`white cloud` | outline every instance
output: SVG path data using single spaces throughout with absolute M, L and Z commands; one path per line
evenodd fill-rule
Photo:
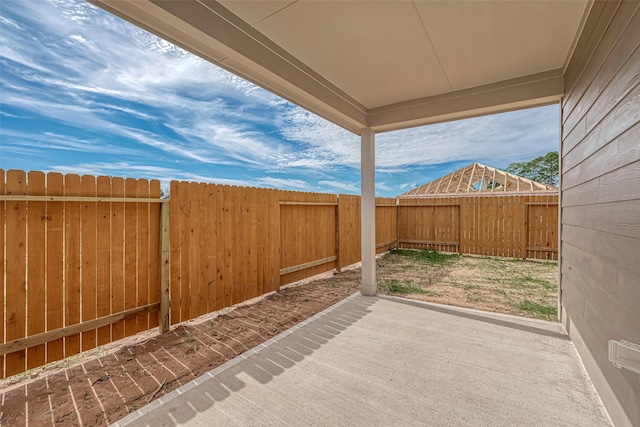
M 178 169 L 151 165 L 134 164 L 127 162 L 97 162 L 93 163 L 82 163 L 74 165 L 57 165 L 52 167 L 51 171 L 53 171 L 69 174 L 104 176 L 135 177 L 142 177 L 150 179 L 156 179 L 160 181 L 162 188 L 168 188 L 171 181 L 183 181 L 212 183 L 222 185 L 245 186 L 255 186 L 255 182 L 248 180 L 221 178 L 195 174 Z
M 195 182 L 201 182 L 217 184 L 221 185 L 242 186 L 255 186 L 254 182 L 251 180 L 234 179 L 213 177 L 189 173 L 184 173 L 180 171 L 176 171 L 177 177 L 173 177 L 165 178 L 169 181 L 177 179 L 180 180 L 185 180 Z
M 28 58 L 17 52 L 6 44 L 2 43 L 0 46 L 0 58 L 12 61 L 24 66 L 28 67 L 34 70 L 48 73 L 51 71 L 46 68 L 40 65 Z
M 181 172 L 177 166 L 161 173 L 175 178 L 211 182 L 203 165 L 225 165 L 252 172 L 246 180 L 221 178 L 219 182 L 234 185 L 267 185 L 306 190 L 321 186 L 354 193 L 359 192 L 359 186 L 354 183 L 360 163 L 359 137 L 120 19 L 108 14 L 83 0 L 4 1 L 0 23 L 0 53 L 3 69 L 2 96 L 0 103 L 4 117 L 24 120 L 26 115 L 39 122 L 32 138 L 18 135 L 3 123 L 2 141 L 4 151 L 31 150 L 40 143 L 56 150 L 109 154 L 136 157 L 126 159 L 130 169 L 139 166 L 135 173 L 154 173 L 145 169 L 143 152 L 159 161 L 173 159 L 190 172 Z M 478 161 L 501 168 L 512 162 L 526 160 L 557 148 L 557 106 L 535 109 L 380 134 L 376 136 L 376 173 L 385 175 L 377 187 L 381 192 L 423 181 L 422 177 L 405 175 L 425 166 Z M 68 137 L 54 127 L 47 143 L 40 118 L 89 133 L 92 138 Z M 75 160 L 76 168 L 107 170 L 105 165 Z M 404 174 L 403 185 L 394 177 Z
M 549 126 L 549 123 L 557 124 L 557 105 L 535 109 L 525 110 L 446 123 L 382 134 L 377 137 L 377 152 L 376 163 L 382 167 L 395 167 L 405 165 L 427 165 L 459 161 L 478 161 L 499 167 L 520 159 L 528 159 L 557 148 L 558 134 L 557 126 Z
M 20 30 L 23 28 L 20 26 L 15 22 L 10 19 L 7 18 L 0 15 L 0 22 L 4 27 L 4 25 L 8 25 L 16 29 Z
M 60 172 L 67 173 L 98 175 L 115 175 L 125 177 L 144 176 L 153 178 L 169 174 L 173 174 L 177 171 L 171 168 L 143 165 L 138 165 L 125 162 L 97 162 L 95 163 L 83 163 L 71 166 L 65 165 L 61 165 L 53 166 L 53 170 Z
M 334 181 L 326 180 L 318 181 L 318 184 L 330 187 L 334 189 L 345 191 L 351 193 L 359 193 L 360 189 L 356 184 Z
M 311 190 L 313 189 L 310 184 L 303 180 L 298 179 L 276 178 L 268 176 L 266 177 L 259 178 L 255 181 L 260 185 L 282 189 L 307 190 Z
M 525 110 L 415 128 L 376 135 L 376 164 L 378 173 L 402 173 L 406 165 L 432 165 L 457 161 L 480 161 L 500 167 L 517 160 L 525 160 L 546 152 L 557 149 L 557 126 L 548 126 L 557 122 L 557 105 L 537 109 Z M 282 133 L 286 138 L 305 142 L 310 148 L 302 153 L 296 153 L 286 165 L 293 167 L 331 168 L 337 165 L 359 167 L 359 138 L 312 114 L 295 107 L 287 111 Z
M 399 185 L 399 188 L 405 190 L 403 189 L 410 188 L 408 189 L 414 188 L 418 186 L 418 184 L 414 182 L 407 182 L 409 183 L 404 183 Z
M 386 191 L 390 191 L 394 189 L 387 185 L 386 184 L 388 183 L 384 182 L 379 182 L 379 181 L 375 183 L 375 187 L 377 190 Z
M 44 132 L 40 134 L 9 129 L 3 129 L 1 133 L 2 138 L 2 142 L 1 146 L 3 150 L 10 149 L 15 149 L 15 147 L 30 148 L 42 151 L 42 149 L 52 150 L 73 151 L 81 151 L 85 153 L 115 154 L 120 156 L 125 155 L 143 155 L 142 151 L 137 149 L 113 145 L 99 140 L 81 139 L 49 132 Z

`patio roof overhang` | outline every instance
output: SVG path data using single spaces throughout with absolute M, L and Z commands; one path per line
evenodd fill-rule
M 361 204 L 362 294 L 375 295 L 377 291 L 375 265 L 375 133 L 559 102 L 564 93 L 564 73 L 582 33 L 590 13 L 598 11 L 593 0 L 478 1 L 370 1 L 266 0 L 262 1 L 206 0 L 88 0 L 104 9 L 361 136 Z
M 563 75 L 592 4 L 591 0 L 563 1 L 332 1 L 136 0 L 89 0 L 100 7 L 357 134 L 367 127 L 380 132 L 548 104 L 559 101 L 564 92 Z

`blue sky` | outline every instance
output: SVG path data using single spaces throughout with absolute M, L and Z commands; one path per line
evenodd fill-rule
M 359 137 L 89 4 L 79 0 L 1 0 L 0 11 L 0 168 L 161 179 L 164 189 L 172 179 L 335 193 L 359 193 Z M 378 196 L 394 196 L 476 161 L 503 169 L 511 162 L 528 160 L 558 148 L 558 105 L 380 134 L 376 138 L 376 176 Z

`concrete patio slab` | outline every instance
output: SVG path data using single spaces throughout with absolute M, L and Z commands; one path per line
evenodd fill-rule
M 364 297 L 355 295 L 203 376 L 142 408 L 115 424 L 119 426 L 167 426 L 178 425 L 201 426 L 309 425 L 374 426 L 402 425 L 475 426 L 604 426 L 612 425 L 572 345 L 560 324 L 389 297 Z

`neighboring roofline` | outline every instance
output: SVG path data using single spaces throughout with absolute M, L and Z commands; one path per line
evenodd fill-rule
M 495 168 L 476 162 L 405 192 L 397 197 L 429 197 L 437 195 L 445 195 L 449 197 L 464 195 L 478 195 L 482 194 L 493 195 L 499 194 L 520 195 L 528 193 L 537 194 L 554 194 L 558 192 L 557 188 L 548 184 L 541 183 Z M 480 181 L 482 188 L 474 187 Z M 496 183 L 500 186 L 493 185 L 489 187 L 490 182 Z
M 446 198 L 469 197 L 496 197 L 519 196 L 551 196 L 559 194 L 558 190 L 554 191 L 547 191 L 525 192 L 497 192 L 493 193 L 489 192 L 465 193 L 434 194 L 412 195 L 404 196 L 406 195 L 401 195 L 394 197 L 397 199 L 425 199 Z

